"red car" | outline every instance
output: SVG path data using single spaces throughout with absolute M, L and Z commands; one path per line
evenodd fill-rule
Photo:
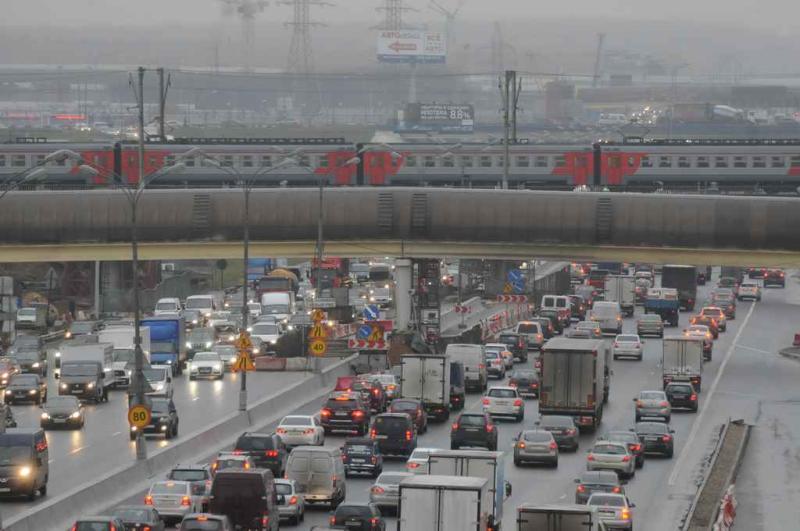
M 427 414 L 421 401 L 416 399 L 406 399 L 402 398 L 393 400 L 386 411 L 390 413 L 405 413 L 409 415 L 414 422 L 417 432 L 421 434 L 427 432 Z

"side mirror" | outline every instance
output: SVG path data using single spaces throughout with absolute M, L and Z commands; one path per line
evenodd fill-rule
M 171 383 L 172 382 L 172 378 L 168 376 L 166 380 L 167 383 Z
M 512 494 L 512 486 L 510 482 L 506 481 L 505 484 L 505 495 L 506 497 L 510 497 Z
M 574 483 L 578 484 L 580 483 L 580 479 L 579 478 L 575 478 L 574 481 Z
M 674 434 L 675 432 L 675 430 L 674 429 L 670 429 L 669 432 L 670 434 Z
M 634 398 L 631 400 L 635 402 L 639 399 L 634 397 Z
M 56 372 L 54 372 L 54 379 L 58 380 L 60 377 L 60 373 Z
M 629 506 L 630 508 L 634 508 L 637 506 L 633 503 L 630 503 Z

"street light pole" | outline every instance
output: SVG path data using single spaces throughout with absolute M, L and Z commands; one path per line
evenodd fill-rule
M 249 252 L 249 211 L 250 193 L 254 182 L 242 180 L 241 182 L 244 193 L 243 232 L 243 257 L 244 261 L 243 266 L 243 274 L 242 317 L 243 329 L 246 330 L 248 325 L 249 312 L 248 303 L 248 285 L 249 281 L 248 274 Z M 247 370 L 241 371 L 241 378 L 239 396 L 239 411 L 243 412 L 247 410 Z

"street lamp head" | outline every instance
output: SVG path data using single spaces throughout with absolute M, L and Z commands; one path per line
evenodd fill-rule
M 85 164 L 82 164 L 78 166 L 78 170 L 80 173 L 89 174 L 95 176 L 99 175 L 100 174 L 99 170 L 89 165 Z
M 361 162 L 361 158 L 357 156 L 355 156 L 351 158 L 344 162 L 343 166 L 346 166 L 357 165 Z
M 61 149 L 56 151 L 45 156 L 44 161 L 45 163 L 64 160 L 68 159 L 76 161 L 81 160 L 81 156 L 77 152 L 67 149 Z
M 177 160 L 184 160 L 195 157 L 208 158 L 208 156 L 201 148 L 197 147 L 192 147 L 185 152 L 177 156 Z
M 47 171 L 43 168 L 39 167 L 31 171 L 23 178 L 21 182 L 34 182 L 44 180 L 47 176 Z

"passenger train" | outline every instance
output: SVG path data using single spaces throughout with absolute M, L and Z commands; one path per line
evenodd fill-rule
M 423 186 L 496 187 L 501 182 L 504 172 L 504 145 L 488 143 L 435 144 L 431 143 L 355 144 L 340 138 L 278 139 L 227 139 L 179 139 L 167 142 L 146 144 L 143 175 L 150 175 L 179 161 L 186 167 L 158 177 L 153 185 L 214 186 L 233 184 L 240 176 L 265 186 L 316 185 L 321 178 L 330 186 Z M 508 183 L 511 188 L 568 189 L 583 185 L 602 185 L 613 189 L 684 188 L 702 187 L 714 183 L 720 187 L 762 187 L 773 190 L 788 189 L 794 191 L 800 184 L 800 139 L 782 140 L 646 140 L 588 145 L 550 145 L 519 142 L 509 146 Z M 53 186 L 102 186 L 116 182 L 136 183 L 139 177 L 138 149 L 136 143 L 65 143 L 20 141 L 0 145 L 0 181 L 19 180 L 29 168 L 42 165 L 47 172 L 46 183 Z M 64 159 L 44 164 L 46 155 L 62 149 L 80 154 L 81 160 Z M 192 147 L 217 160 L 212 165 L 200 156 L 182 158 Z M 292 156 L 298 164 L 276 166 L 286 156 Z M 86 172 L 80 164 L 91 166 L 95 171 Z

